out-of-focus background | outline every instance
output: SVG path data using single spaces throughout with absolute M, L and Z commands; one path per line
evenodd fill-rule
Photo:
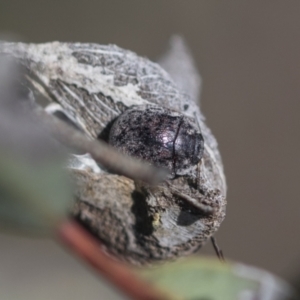
M 300 273 L 300 241 L 299 236 L 300 216 L 300 154 L 299 128 L 300 89 L 300 2 L 296 0 L 243 1 L 239 0 L 213 1 L 191 0 L 187 1 L 173 0 L 147 1 L 131 0 L 49 1 L 25 0 L 0 1 L 0 33 L 28 42 L 65 41 L 94 42 L 104 44 L 113 43 L 155 60 L 163 51 L 170 36 L 175 33 L 183 35 L 190 46 L 203 79 L 201 105 L 208 123 L 218 140 L 226 171 L 228 186 L 228 207 L 227 216 L 217 235 L 218 242 L 223 249 L 227 258 L 264 268 L 288 280 L 294 280 Z M 0 234 L 0 299 L 121 299 L 121 296 L 104 287 L 87 268 L 50 241 L 31 239 Z M 199 254 L 214 254 L 209 243 Z

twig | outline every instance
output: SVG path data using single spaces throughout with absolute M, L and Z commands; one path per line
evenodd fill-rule
M 52 115 L 50 115 L 41 109 L 36 109 L 35 111 L 46 127 L 53 135 L 56 138 L 62 143 L 86 153 L 88 153 L 99 163 L 106 168 L 115 173 L 126 176 L 130 178 L 140 180 L 150 184 L 155 184 L 165 179 L 167 174 L 167 172 L 161 169 L 156 168 L 152 166 L 133 159 L 118 152 L 110 146 L 105 143 L 98 140 L 93 140 L 89 139 L 83 134 Z
M 158 291 L 149 284 L 140 279 L 130 271 L 128 267 L 121 263 L 116 261 L 107 255 L 101 248 L 101 244 L 96 239 L 74 220 L 69 219 L 63 222 L 58 229 L 58 238 L 63 244 L 69 246 L 73 252 L 75 252 L 81 258 L 87 262 L 95 269 L 97 273 L 102 275 L 116 287 L 123 291 L 128 296 L 133 299 L 140 300 L 166 300 L 171 298 L 167 295 L 159 291 Z

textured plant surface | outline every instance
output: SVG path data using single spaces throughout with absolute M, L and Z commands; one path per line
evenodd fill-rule
M 200 248 L 206 240 L 214 234 L 225 216 L 226 195 L 226 186 L 222 164 L 215 139 L 207 127 L 197 104 L 199 92 L 200 82 L 186 47 L 180 38 L 174 38 L 170 52 L 161 60 L 161 65 L 170 72 L 171 76 L 159 65 L 128 51 L 112 45 L 52 43 L 39 45 L 16 43 L 2 43 L 1 52 L 14 56 L 25 67 L 27 84 L 36 95 L 42 94 L 47 100 L 58 104 L 47 109 L 53 113 L 60 112 L 72 124 L 90 138 L 107 140 L 112 123 L 128 109 L 133 107 L 142 108 L 146 105 L 153 110 L 165 111 L 165 115 L 177 115 L 181 123 L 172 131 L 181 130 L 187 124 L 196 131 L 190 136 L 201 135 L 204 140 L 204 149 L 197 149 L 202 153 L 194 155 L 198 160 L 192 160 L 188 154 L 183 155 L 185 160 L 175 153 L 170 153 L 170 159 L 177 162 L 177 171 L 171 170 L 171 178 L 155 186 L 112 173 L 85 156 L 73 156 L 70 167 L 77 183 L 76 202 L 74 213 L 81 222 L 100 238 L 110 252 L 125 260 L 140 264 L 150 263 L 189 254 Z M 168 166 L 161 150 L 167 147 L 161 147 L 146 156 L 149 162 L 157 165 Z M 186 130 L 182 137 L 189 136 Z M 175 136 L 173 143 L 178 141 Z M 150 149 L 145 143 L 144 148 Z

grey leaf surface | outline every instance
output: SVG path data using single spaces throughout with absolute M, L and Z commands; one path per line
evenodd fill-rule
M 201 91 L 202 81 L 201 77 L 195 65 L 195 62 L 193 58 L 190 50 L 183 37 L 174 34 L 170 40 L 168 49 L 166 53 L 160 58 L 158 62 L 170 75 L 176 84 L 178 88 L 185 92 L 197 103 L 199 103 Z

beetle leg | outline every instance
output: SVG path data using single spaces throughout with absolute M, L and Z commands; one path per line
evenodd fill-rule
M 187 202 L 194 207 L 199 210 L 203 213 L 209 215 L 214 213 L 214 209 L 210 206 L 202 203 L 196 198 L 192 197 L 191 196 L 184 193 L 183 193 L 172 186 L 173 185 L 168 184 L 173 194 L 179 197 Z

